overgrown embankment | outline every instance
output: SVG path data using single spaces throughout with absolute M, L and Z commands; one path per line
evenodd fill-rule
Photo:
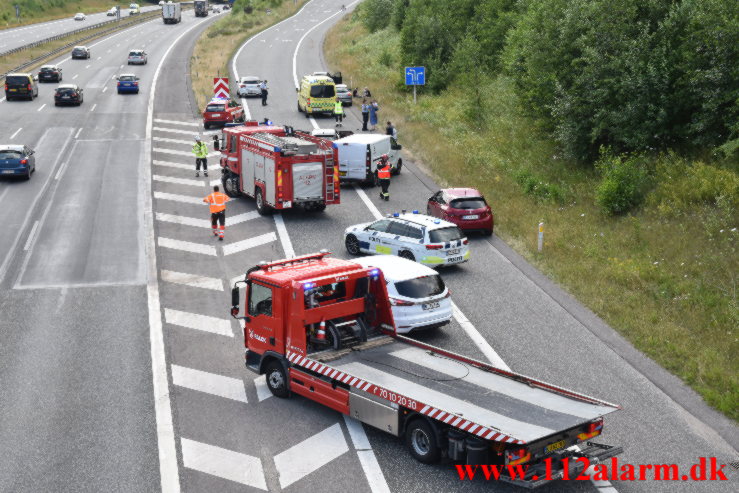
M 716 52 L 731 57 L 737 48 L 723 44 L 735 17 L 725 16 L 723 25 L 712 21 L 724 14 L 720 2 L 674 2 L 676 9 L 699 9 L 684 18 L 673 12 L 674 38 L 660 39 L 652 32 L 650 50 L 641 44 L 652 25 L 647 22 L 623 32 L 614 29 L 579 38 L 574 32 L 593 32 L 575 21 L 605 26 L 622 15 L 627 23 L 638 1 L 622 1 L 618 15 L 608 6 L 599 20 L 596 0 L 551 0 L 471 2 L 467 0 L 366 0 L 352 16 L 338 23 L 328 35 L 324 49 L 331 69 L 339 69 L 359 86 L 369 86 L 383 108 L 383 116 L 398 126 L 401 142 L 430 168 L 443 184 L 480 187 L 496 212 L 496 233 L 630 340 L 634 345 L 693 387 L 712 405 L 734 419 L 739 419 L 739 305 L 737 301 L 739 176 L 737 172 L 736 131 L 731 128 L 737 97 L 732 98 L 738 63 L 713 59 Z M 668 45 L 687 49 L 677 81 L 663 63 L 651 68 L 652 73 L 641 77 L 636 68 L 650 69 L 650 55 Z M 427 86 L 415 106 L 402 80 L 404 65 L 427 65 Z M 535 250 L 538 221 L 545 222 L 544 253 Z M 684 101 L 677 101 L 660 84 L 670 84 Z M 609 38 L 617 48 L 608 53 L 599 36 Z M 552 65 L 564 58 L 571 70 Z M 713 52 L 688 49 L 693 42 Z M 660 2 L 644 2 L 647 10 Z M 540 44 L 552 42 L 543 52 Z M 662 118 L 655 127 L 652 117 Z
M 191 60 L 190 68 L 192 85 L 198 107 L 202 109 L 213 94 L 213 77 L 228 77 L 230 60 L 239 48 L 248 38 L 297 12 L 309 0 L 236 0 L 231 11 L 207 29 L 197 41 Z M 235 81 L 231 81 L 231 89 L 235 96 Z

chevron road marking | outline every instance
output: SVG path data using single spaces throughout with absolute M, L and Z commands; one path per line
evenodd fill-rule
M 193 171 L 195 167 L 194 163 L 188 164 L 178 163 L 166 161 L 153 160 L 153 165 L 163 166 Z
M 203 244 L 179 240 L 162 237 L 157 237 L 157 243 L 160 247 L 207 255 L 212 256 L 217 256 L 216 249 L 214 246 Z
M 175 385 L 237 401 L 247 403 L 247 398 L 242 380 L 175 365 L 171 365 L 171 369 L 173 382 Z
M 224 255 L 229 255 L 236 253 L 268 243 L 276 241 L 277 237 L 273 231 L 262 235 L 226 245 L 223 248 Z
M 211 229 L 211 223 L 209 220 L 177 215 L 156 212 L 156 219 L 160 221 L 203 228 Z M 228 226 L 232 226 L 238 224 L 260 217 L 260 215 L 255 211 L 238 214 L 232 217 L 227 217 L 226 221 Z
M 165 308 L 165 321 L 170 324 L 216 334 L 229 337 L 233 337 L 233 332 L 229 320 L 176 310 Z
M 272 396 L 272 394 L 267 385 L 266 380 L 266 375 L 261 375 L 253 380 L 256 390 L 259 403 Z
M 172 120 L 160 119 L 154 118 L 153 121 L 157 123 L 161 123 L 179 125 L 189 126 L 200 127 L 201 123 L 191 122 L 178 121 Z
M 184 438 L 180 439 L 184 467 L 263 490 L 267 491 L 266 481 L 262 464 L 259 458 Z
M 349 448 L 344 437 L 340 424 L 336 423 L 323 431 L 274 456 L 274 460 L 279 476 L 280 484 L 283 489 L 318 469 L 347 452 Z
M 175 128 L 161 127 L 153 127 L 152 130 L 161 132 L 170 133 L 183 134 L 192 136 L 194 138 L 195 133 L 193 133 L 193 130 L 188 130 Z M 218 134 L 220 131 L 202 131 L 201 134 L 206 135 L 211 135 Z M 192 141 L 188 141 L 189 143 Z
M 184 156 L 188 156 L 189 157 L 194 158 L 194 155 L 189 151 L 185 151 L 172 149 L 160 148 L 156 148 L 156 147 L 151 150 L 154 152 Z
M 162 280 L 167 282 L 216 291 L 223 291 L 222 281 L 220 279 L 192 274 L 178 272 L 166 270 L 161 270 L 160 276 Z
M 160 175 L 153 175 L 152 178 L 155 181 L 169 183 L 184 185 L 188 186 L 203 187 L 207 187 L 207 182 L 199 180 L 182 178 L 172 177 Z
M 193 204 L 204 205 L 203 199 L 201 198 L 190 196 L 181 195 L 155 191 L 154 194 L 155 199 L 167 200 Z

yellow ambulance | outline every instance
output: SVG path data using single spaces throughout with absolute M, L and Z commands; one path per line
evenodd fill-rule
M 334 107 L 336 96 L 335 81 L 331 77 L 323 75 L 307 75 L 302 78 L 298 92 L 298 111 L 306 113 L 306 118 L 316 114 L 322 114 L 333 115 Z

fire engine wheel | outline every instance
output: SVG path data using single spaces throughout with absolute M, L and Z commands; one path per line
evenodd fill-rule
M 271 209 L 265 202 L 263 197 L 263 193 L 261 188 L 257 188 L 255 192 L 255 199 L 257 210 L 260 215 L 266 215 L 270 213 Z
M 425 464 L 429 464 L 438 462 L 440 458 L 440 449 L 436 442 L 436 438 L 433 428 L 423 419 L 416 419 L 409 424 L 406 429 L 405 440 L 411 454 L 415 459 Z
M 265 374 L 268 387 L 271 392 L 274 396 L 284 398 L 288 396 L 287 380 L 283 366 L 277 361 L 273 361 L 268 364 Z
M 238 177 L 233 174 L 226 174 L 228 175 L 223 175 L 221 180 L 223 185 L 224 191 L 228 196 L 233 198 L 240 196 L 240 191 L 238 188 Z
M 351 234 L 346 237 L 345 246 L 348 252 L 352 255 L 358 255 L 361 253 L 358 238 L 354 235 Z
M 415 258 L 412 252 L 406 250 L 399 252 L 399 257 L 407 259 L 415 262 L 416 259 Z

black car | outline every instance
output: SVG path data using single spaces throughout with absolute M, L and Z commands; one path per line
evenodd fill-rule
M 39 81 L 61 82 L 63 77 L 61 68 L 55 65 L 45 65 L 40 68 L 38 76 Z
M 32 75 L 27 73 L 10 73 L 5 78 L 5 92 L 7 100 L 9 101 L 13 99 L 23 99 L 32 100 L 38 96 L 38 77 Z
M 55 106 L 65 105 L 63 104 L 81 105 L 83 101 L 83 89 L 76 85 L 70 84 L 62 85 L 57 87 L 54 98 L 55 102 Z
M 72 49 L 71 58 L 74 59 L 90 59 L 91 55 L 90 49 L 85 46 L 77 46 Z

